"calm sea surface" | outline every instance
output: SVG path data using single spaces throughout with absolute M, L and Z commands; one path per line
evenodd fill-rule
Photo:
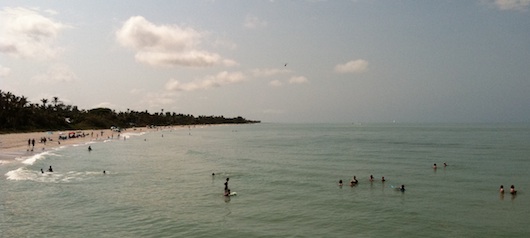
M 165 129 L 148 133 L 130 130 L 111 140 L 53 150 L 0 166 L 0 237 L 317 237 L 530 237 L 530 125 L 476 125 L 350 124 L 265 124 Z M 508 190 L 513 183 L 518 191 L 516 196 L 499 194 L 498 189 L 501 184 Z M 229 198 L 223 196 L 224 181 L 229 176 L 229 188 L 238 194 Z M 40 169 L 46 170 L 51 164 L 56 172 L 41 174 Z M 360 182 L 351 188 L 349 182 L 354 175 Z M 402 184 L 406 185 L 405 193 L 395 190 Z M 337 184 L 341 178 L 346 183 L 341 188 Z M 369 182 L 369 175 L 375 176 L 375 181 Z M 380 182 L 383 175 L 387 182 Z

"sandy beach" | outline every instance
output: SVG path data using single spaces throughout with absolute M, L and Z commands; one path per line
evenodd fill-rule
M 108 129 L 104 130 L 87 130 L 65 131 L 36 132 L 24 133 L 0 134 L 0 164 L 9 162 L 19 157 L 26 157 L 47 150 L 61 146 L 86 143 L 85 142 L 109 139 L 117 139 L 122 132 L 118 132 Z M 72 133 L 79 136 L 73 138 L 59 139 L 59 136 L 63 136 L 68 137 Z M 34 146 L 27 140 L 32 140 L 36 140 Z M 46 143 L 41 141 L 42 138 L 46 138 Z
M 84 144 L 91 141 L 103 141 L 109 139 L 121 139 L 121 135 L 128 133 L 148 132 L 162 130 L 173 130 L 185 128 L 189 128 L 189 126 L 176 125 L 178 126 L 169 126 L 150 128 L 143 127 L 129 128 L 123 130 L 119 132 L 108 129 L 79 130 L 59 131 L 50 131 L 40 132 L 22 133 L 0 134 L 0 165 L 14 161 L 17 158 L 21 158 L 28 157 L 41 152 L 63 146 L 79 144 Z M 59 139 L 60 136 L 64 136 L 69 137 L 70 133 L 74 133 L 74 135 L 85 135 L 73 138 Z M 35 144 L 33 147 L 32 143 L 28 143 L 28 140 L 32 140 L 35 139 Z M 41 138 L 46 138 L 46 143 L 41 142 Z M 199 127 L 211 126 L 213 125 L 201 125 Z M 193 128 L 197 127 L 195 124 Z

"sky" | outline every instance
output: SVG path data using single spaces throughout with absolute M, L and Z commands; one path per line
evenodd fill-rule
M 195 115 L 237 117 L 276 123 L 368 123 L 372 122 L 433 123 L 477 123 L 530 122 L 530 0 L 449 0 L 427 1 L 391 0 L 286 0 L 250 1 L 246 0 L 116 1 L 97 0 L 45 1 L 3 0 L 0 4 L 0 90 L 27 97 L 30 102 L 42 104 L 41 99 L 57 97 L 64 103 L 77 106 L 81 109 L 104 107 L 118 111 L 172 112 Z

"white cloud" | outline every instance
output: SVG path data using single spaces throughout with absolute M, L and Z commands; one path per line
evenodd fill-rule
M 274 80 L 269 83 L 269 84 L 274 87 L 279 87 L 283 85 L 284 84 L 280 81 L 278 80 Z
M 10 74 L 11 70 L 10 68 L 5 67 L 1 65 L 0 66 L 0 77 L 6 77 Z
M 45 59 L 56 58 L 62 49 L 54 45 L 61 31 L 69 26 L 44 16 L 37 10 L 22 8 L 13 8 L 5 7 L 0 12 L 0 52 L 16 58 Z
M 142 101 L 147 104 L 149 108 L 161 108 L 166 106 L 175 104 L 175 94 L 171 92 L 159 92 L 153 93 L 155 92 L 152 92 L 145 94 L 143 99 Z
M 340 64 L 335 66 L 334 70 L 338 73 L 361 73 L 367 71 L 369 63 L 365 60 L 360 59 L 356 60 L 350 61 L 344 64 Z
M 245 27 L 251 29 L 255 29 L 260 27 L 264 27 L 267 26 L 267 22 L 260 19 L 254 16 L 247 15 L 246 19 L 245 17 L 244 25 Z
M 230 84 L 238 83 L 244 81 L 245 77 L 243 73 L 239 72 L 234 72 L 230 73 L 226 71 L 222 71 L 216 75 L 212 75 L 208 76 L 204 79 L 197 81 L 186 83 L 181 83 L 175 79 L 171 79 L 167 82 L 165 86 L 166 90 L 175 91 L 188 91 L 203 90 Z
M 526 10 L 530 5 L 530 0 L 495 0 L 494 3 L 496 6 L 497 7 L 502 10 Z
M 300 84 L 307 83 L 308 81 L 308 79 L 306 77 L 302 76 L 294 76 L 296 77 L 292 77 L 289 79 L 289 83 L 292 84 Z
M 204 38 L 204 34 L 199 32 L 192 28 L 188 27 L 184 28 L 176 25 L 156 25 L 148 21 L 143 16 L 135 16 L 128 19 L 116 33 L 116 40 L 123 46 L 132 49 L 136 51 L 135 59 L 139 62 L 154 66 L 176 66 L 199 67 L 207 67 L 217 65 L 232 66 L 237 64 L 235 61 L 223 58 L 218 54 L 209 52 L 199 49 L 200 40 Z
M 31 79 L 37 82 L 46 83 L 63 83 L 76 81 L 79 79 L 78 78 L 74 72 L 66 65 L 62 64 L 58 64 L 53 66 L 47 71 L 49 72 L 39 75 L 35 76 Z
M 143 94 L 141 93 L 145 92 L 145 89 L 140 89 L 134 88 L 129 91 L 131 94 Z

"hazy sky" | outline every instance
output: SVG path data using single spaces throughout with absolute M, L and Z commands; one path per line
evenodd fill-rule
M 173 112 L 197 115 L 240 116 L 265 122 L 471 122 L 530 122 L 530 0 L 461 0 L 411 1 L 404 0 L 298 1 L 199 0 L 181 1 L 4 1 L 0 2 L 0 89 L 28 98 L 32 103 L 41 103 L 40 99 L 57 97 L 66 104 L 76 105 L 82 109 L 106 107 L 120 111 L 133 110 L 155 112 Z

